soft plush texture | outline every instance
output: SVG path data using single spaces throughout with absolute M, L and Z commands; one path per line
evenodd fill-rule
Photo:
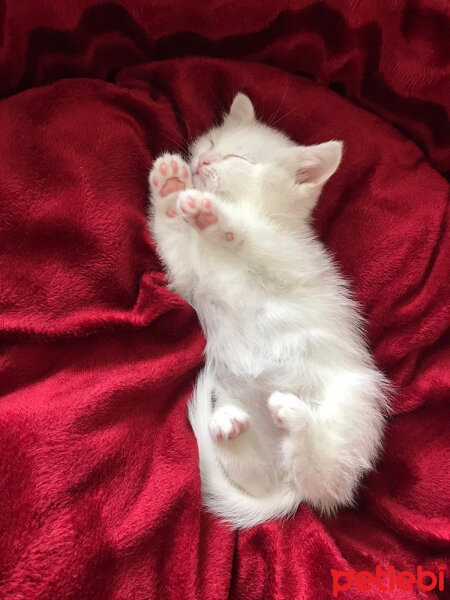
M 1 5 L 0 202 L 0 491 L 0 598 L 17 600 L 172 600 L 176 599 L 317 600 L 332 597 L 331 568 L 375 571 L 376 564 L 414 571 L 418 564 L 436 573 L 442 562 L 449 576 L 450 492 L 448 285 L 450 257 L 447 175 L 450 171 L 449 128 L 449 22 L 447 0 L 400 0 L 391 3 L 332 0 L 325 2 L 184 1 L 30 2 L 8 0 Z M 342 138 L 346 146 L 342 165 L 324 191 L 315 215 L 316 229 L 347 275 L 368 321 L 369 341 L 377 362 L 396 386 L 385 449 L 377 471 L 366 480 L 357 508 L 326 521 L 304 506 L 290 521 L 269 523 L 237 535 L 201 510 L 197 448 L 185 414 L 192 386 L 203 359 L 204 341 L 194 311 L 167 288 L 146 224 L 147 176 L 153 158 L 165 149 L 173 151 L 211 125 L 240 89 L 253 99 L 259 117 L 274 123 L 302 144 Z M 412 591 L 364 591 L 364 598 L 437 598 L 414 587 Z M 339 597 L 361 598 L 355 587 Z M 450 593 L 449 578 L 442 598 Z

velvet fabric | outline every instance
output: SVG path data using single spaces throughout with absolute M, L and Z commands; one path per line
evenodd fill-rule
M 419 565 L 433 573 L 446 572 L 445 590 L 359 589 L 353 584 L 339 598 L 450 598 L 450 529 L 449 288 L 450 244 L 448 230 L 450 27 L 447 0 L 398 0 L 394 2 L 324 1 L 148 0 L 24 2 L 6 0 L 0 4 L 0 491 L 0 598 L 19 600 L 320 600 L 334 597 L 331 569 L 375 572 L 377 565 L 415 572 Z M 187 402 L 203 360 L 204 340 L 194 310 L 168 289 L 146 223 L 148 200 L 147 176 L 153 160 L 162 150 L 176 151 L 212 124 L 240 89 L 251 96 L 259 118 L 276 125 L 302 144 L 341 139 L 345 145 L 342 165 L 326 187 L 315 213 L 315 228 L 348 277 L 367 321 L 368 338 L 377 363 L 395 385 L 385 447 L 377 470 L 365 480 L 356 506 L 325 520 L 303 505 L 292 520 L 268 523 L 237 534 L 201 509 L 197 447 L 186 416 Z

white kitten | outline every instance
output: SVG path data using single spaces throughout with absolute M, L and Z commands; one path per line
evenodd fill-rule
M 372 361 L 361 333 L 361 320 L 344 281 L 329 255 L 310 229 L 309 218 L 325 182 L 338 169 L 343 145 L 335 141 L 308 147 L 296 145 L 283 134 L 258 122 L 250 99 L 238 93 L 222 124 L 199 138 L 191 149 L 191 167 L 178 155 L 165 154 L 156 161 L 150 175 L 152 199 L 150 227 L 169 276 L 170 287 L 184 297 L 196 309 L 207 340 L 205 368 L 198 379 L 189 415 L 198 442 L 204 504 L 235 527 L 246 528 L 269 519 L 293 513 L 302 500 L 326 513 L 352 503 L 359 480 L 372 467 L 380 447 L 386 403 L 386 382 Z

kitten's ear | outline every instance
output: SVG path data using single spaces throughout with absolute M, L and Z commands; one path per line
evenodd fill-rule
M 238 93 L 235 97 L 230 108 L 230 110 L 226 118 L 236 123 L 243 124 L 249 123 L 255 119 L 255 113 L 253 105 L 249 97 L 242 93 Z
M 286 161 L 286 164 L 291 171 L 295 173 L 296 181 L 299 184 L 307 183 L 316 186 L 321 186 L 332 176 L 337 169 L 341 160 L 342 155 L 343 143 L 339 141 L 332 141 L 311 146 L 298 146 L 294 148 L 283 151 L 284 157 L 281 159 Z

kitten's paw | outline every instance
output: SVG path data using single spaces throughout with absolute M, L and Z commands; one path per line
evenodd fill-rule
M 180 194 L 177 203 L 178 212 L 182 216 L 192 225 L 202 230 L 218 222 L 218 215 L 214 203 L 214 199 L 212 195 L 196 190 L 189 190 Z
M 150 173 L 149 180 L 153 199 L 156 200 L 168 197 L 172 194 L 177 193 L 192 185 L 192 181 L 190 167 L 179 155 L 166 153 L 156 160 Z M 167 216 L 172 217 L 176 216 L 175 210 L 169 210 Z
M 234 241 L 235 237 L 232 231 L 226 231 L 221 215 L 213 195 L 197 190 L 191 189 L 180 193 L 177 202 L 177 211 L 191 226 L 202 231 L 209 228 L 211 232 L 215 225 L 214 231 L 228 242 Z
M 272 417 L 276 425 L 288 431 L 300 431 L 307 427 L 311 422 L 313 417 L 311 409 L 305 401 L 292 394 L 278 392 L 274 392 L 268 399 L 268 406 Z
M 226 405 L 219 408 L 214 412 L 209 424 L 209 429 L 212 440 L 217 442 L 234 438 L 245 432 L 248 428 L 249 424 L 249 416 L 245 411 L 234 405 Z

